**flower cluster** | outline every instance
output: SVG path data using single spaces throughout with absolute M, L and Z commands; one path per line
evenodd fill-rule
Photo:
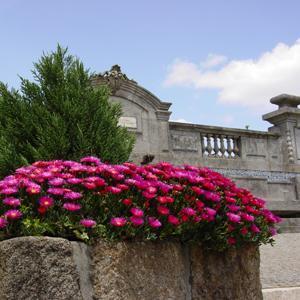
M 85 157 L 80 162 L 59 160 L 51 161 L 38 161 L 29 166 L 17 169 L 14 174 L 6 177 L 0 183 L 0 239 L 23 235 L 42 235 L 59 236 L 75 239 L 87 240 L 91 238 L 147 240 L 150 239 L 177 239 L 183 241 L 197 241 L 210 248 L 222 250 L 232 245 L 241 245 L 248 242 L 258 244 L 272 242 L 272 236 L 276 233 L 275 224 L 281 220 L 265 208 L 265 201 L 252 195 L 248 190 L 239 188 L 229 179 L 209 169 L 186 165 L 178 167 L 164 161 L 154 165 L 138 166 L 132 163 L 113 165 L 102 163 L 97 157 Z

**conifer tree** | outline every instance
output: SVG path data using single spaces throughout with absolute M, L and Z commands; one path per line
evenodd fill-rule
M 58 45 L 57 50 L 49 54 L 44 54 L 38 62 L 34 64 L 33 74 L 34 80 L 32 81 L 22 78 L 20 90 L 9 90 L 7 86 L 0 82 L 0 176 L 7 175 L 17 167 L 31 163 L 37 160 L 66 159 L 77 160 L 84 156 L 95 155 L 106 161 L 113 163 L 119 163 L 127 160 L 132 149 L 134 141 L 133 137 L 125 128 L 118 126 L 118 120 L 121 114 L 121 109 L 119 105 L 108 102 L 109 92 L 108 87 L 93 88 L 90 80 L 91 74 L 84 67 L 81 61 L 73 56 L 68 54 L 67 50 Z

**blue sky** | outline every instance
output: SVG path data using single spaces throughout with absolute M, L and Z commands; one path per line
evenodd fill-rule
M 184 120 L 194 123 L 244 128 L 247 124 L 252 129 L 266 130 L 269 125 L 261 120 L 261 115 L 276 108 L 268 104 L 269 98 L 280 93 L 291 93 L 300 95 L 300 22 L 299 18 L 300 2 L 296 0 L 224 1 L 180 1 L 172 0 L 133 1 L 51 0 L 53 1 L 29 0 L 25 1 L 9 0 L 0 2 L 0 32 L 1 36 L 0 59 L 0 80 L 17 88 L 19 84 L 18 74 L 24 77 L 30 77 L 33 61 L 37 61 L 43 51 L 50 51 L 55 49 L 57 43 L 69 47 L 70 53 L 77 55 L 91 71 L 100 72 L 107 70 L 114 64 L 120 64 L 125 73 L 163 100 L 172 102 L 172 120 Z

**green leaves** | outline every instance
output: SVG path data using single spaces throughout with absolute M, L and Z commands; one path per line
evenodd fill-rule
M 124 128 L 118 127 L 118 120 L 121 114 L 120 106 L 108 102 L 109 90 L 105 87 L 94 89 L 91 85 L 89 72 L 77 58 L 68 54 L 67 50 L 58 45 L 56 51 L 49 54 L 43 54 L 39 61 L 35 63 L 33 73 L 35 82 L 20 77 L 21 81 L 20 91 L 10 90 L 4 84 L 0 82 L 0 176 L 4 176 L 22 165 L 31 163 L 37 160 L 64 159 L 77 160 L 86 155 L 95 155 L 106 161 L 113 163 L 118 163 L 128 160 L 135 138 Z

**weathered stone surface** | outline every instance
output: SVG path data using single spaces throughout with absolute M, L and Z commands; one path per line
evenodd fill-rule
M 79 276 L 74 263 L 71 243 L 67 240 L 60 238 L 34 237 L 21 237 L 0 242 L 0 300 L 28 300 L 32 299 L 37 300 L 60 300 L 65 299 L 76 300 L 83 299 L 81 295 L 79 281 Z
M 101 241 L 93 249 L 91 255 L 94 267 L 93 274 L 93 284 L 96 299 L 117 300 L 121 299 L 142 300 L 190 299 L 188 287 L 188 279 L 185 268 L 187 264 L 185 254 L 180 243 L 165 242 L 157 243 L 151 242 L 129 243 L 109 243 Z
M 0 242 L 0 300 L 34 299 L 41 300 L 112 300 L 163 300 L 167 299 L 182 300 L 262 299 L 259 278 L 259 256 L 255 248 L 251 248 L 228 251 L 224 253 L 206 252 L 199 247 L 189 247 L 176 242 L 167 241 L 155 242 L 124 242 L 114 243 L 99 241 L 96 245 L 89 247 L 81 243 L 68 241 L 60 238 L 36 237 L 22 237 Z
M 191 269 L 192 299 L 219 300 L 248 300 L 257 300 L 262 299 L 261 286 L 259 278 L 259 253 L 256 247 L 249 247 L 238 250 L 231 249 L 231 250 L 221 253 L 204 251 L 199 247 L 195 246 L 191 248 Z
M 300 287 L 300 233 L 283 233 L 285 234 L 280 234 L 275 237 L 276 245 L 273 247 L 269 245 L 264 245 L 260 247 L 261 263 L 261 280 L 263 288 L 293 287 Z
M 288 288 L 277 288 L 263 289 L 263 299 L 266 300 L 299 300 L 300 298 L 300 287 L 292 287 Z

